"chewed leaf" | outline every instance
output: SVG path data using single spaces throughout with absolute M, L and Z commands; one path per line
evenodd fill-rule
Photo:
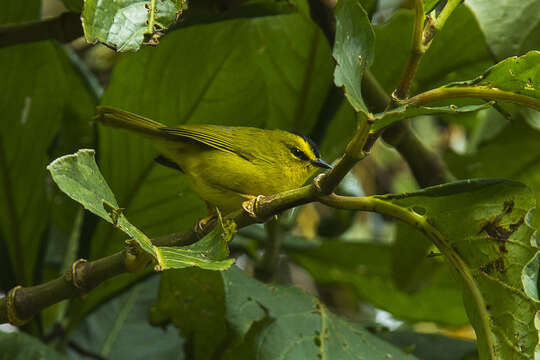
M 540 308 L 538 289 L 539 250 L 530 221 L 535 204 L 534 196 L 526 186 L 515 181 L 486 179 L 462 181 L 433 187 L 411 194 L 381 196 L 380 198 L 411 211 L 418 207 L 425 209 L 421 221 L 436 229 L 442 250 L 461 276 L 463 281 L 465 307 L 478 339 L 480 358 L 487 359 L 535 358 L 539 341 L 538 316 Z
M 99 41 L 119 51 L 136 51 L 146 41 L 151 44 L 157 44 L 157 40 L 166 29 L 174 22 L 185 6 L 185 0 L 168 0 L 146 1 L 137 0 L 107 1 L 85 0 L 83 12 L 81 17 L 85 35 L 87 41 L 93 43 Z
M 64 156 L 53 161 L 47 168 L 60 189 L 74 200 L 80 203 L 87 209 L 120 229 L 136 242 L 139 247 L 152 256 L 159 270 L 197 266 L 205 269 L 222 270 L 228 268 L 233 263 L 235 259 L 225 259 L 229 254 L 228 243 L 236 231 L 236 224 L 230 220 L 223 222 L 219 217 L 219 223 L 210 233 L 194 244 L 182 247 L 156 247 L 146 235 L 132 224 L 128 220 L 119 206 L 111 190 L 99 170 L 95 161 L 94 150 L 83 149 L 74 154 Z
M 113 223 L 113 221 L 109 214 L 110 208 L 119 208 L 115 197 L 99 170 L 94 157 L 95 151 L 90 149 L 82 149 L 75 154 L 63 156 L 50 163 L 47 167 L 51 174 L 53 179 L 62 191 L 76 201 L 82 204 L 86 209 L 99 216 L 108 222 Z M 109 204 L 106 209 L 105 203 Z
M 210 270 L 224 270 L 230 267 L 234 263 L 234 259 L 226 259 L 229 254 L 229 250 L 227 244 L 232 238 L 236 230 L 236 224 L 231 220 L 222 221 L 220 216 L 217 226 L 212 231 L 197 242 L 189 246 L 177 247 L 157 247 L 160 270 L 171 269 L 177 269 L 194 266 Z

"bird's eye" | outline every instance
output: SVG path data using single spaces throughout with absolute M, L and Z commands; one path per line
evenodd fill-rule
M 307 161 L 309 160 L 305 153 L 300 150 L 301 149 L 296 148 L 292 148 L 291 151 L 292 154 L 298 158 L 303 160 Z

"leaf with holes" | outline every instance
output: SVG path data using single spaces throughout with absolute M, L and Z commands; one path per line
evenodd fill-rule
M 85 0 L 81 18 L 86 40 L 91 43 L 100 42 L 119 51 L 137 51 L 144 42 L 155 45 L 162 34 L 173 23 L 183 10 L 185 0 L 149 0 L 145 1 L 137 0 L 105 1 Z
M 481 359 L 504 359 L 517 358 L 519 354 L 525 357 L 534 358 L 539 340 L 538 324 L 534 323 L 539 311 L 538 289 L 539 249 L 530 224 L 535 203 L 534 196 L 524 184 L 508 180 L 470 180 L 432 187 L 412 194 L 380 196 L 379 198 L 414 212 L 420 217 L 423 228 L 435 237 L 441 250 L 460 275 L 464 286 L 464 302 L 470 320 L 476 331 Z

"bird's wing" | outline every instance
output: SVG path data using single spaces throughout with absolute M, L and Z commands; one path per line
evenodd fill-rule
M 246 160 L 251 161 L 255 156 L 246 150 L 246 141 L 240 136 L 235 128 L 230 127 L 207 125 L 193 125 L 189 126 L 169 127 L 163 127 L 158 130 L 172 137 L 178 137 L 184 139 L 190 139 L 219 150 L 229 152 L 238 155 Z

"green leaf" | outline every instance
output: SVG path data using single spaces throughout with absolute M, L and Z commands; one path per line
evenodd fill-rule
M 512 179 L 525 183 L 533 190 L 536 195 L 537 204 L 540 204 L 540 160 L 540 130 L 527 125 L 523 120 L 516 120 L 508 124 L 494 137 L 488 141 L 480 144 L 476 152 L 462 155 L 450 153 L 444 158 L 453 174 L 460 178 L 498 177 Z M 540 211 L 535 211 L 534 228 L 540 228 Z
M 225 295 L 223 287 L 223 281 L 220 273 L 212 271 L 206 271 L 194 268 L 188 268 L 180 270 L 173 270 L 162 273 L 159 289 L 159 299 L 152 307 L 150 311 L 150 322 L 155 325 L 164 325 L 169 321 L 180 330 L 180 335 L 188 341 L 188 345 L 192 350 L 193 358 L 199 360 L 212 359 L 215 352 L 219 351 L 223 353 L 225 349 L 220 349 L 220 344 L 228 344 L 227 337 L 227 326 L 225 320 Z
M 91 43 L 102 42 L 118 51 L 135 51 L 139 49 L 144 40 L 156 43 L 158 39 L 176 19 L 182 11 L 185 1 L 179 0 L 154 0 L 150 1 L 138 0 L 126 0 L 111 2 L 102 2 L 94 0 L 84 0 L 84 8 L 82 14 L 82 22 L 86 40 Z
M 367 14 L 358 0 L 343 0 L 338 2 L 335 10 L 336 22 L 336 36 L 333 51 L 333 55 L 337 63 L 334 74 L 334 82 L 339 87 L 344 86 L 345 95 L 355 110 L 359 112 L 367 113 L 368 111 L 362 97 L 361 88 L 361 82 L 365 69 L 369 67 L 373 61 L 375 43 L 373 30 Z
M 487 69 L 483 75 L 469 82 L 457 83 L 454 85 L 460 87 L 469 87 L 467 86 L 493 88 L 527 96 L 540 100 L 540 51 L 531 51 L 520 57 L 514 57 L 508 58 Z
M 155 247 L 149 238 L 127 220 L 117 202 L 114 195 L 100 172 L 95 161 L 93 150 L 79 150 L 76 154 L 64 156 L 53 161 L 47 168 L 60 189 L 73 199 L 81 204 L 87 209 L 118 228 L 135 240 L 139 247 L 150 255 L 156 262 L 159 270 L 192 266 L 198 266 L 205 269 L 220 270 L 226 269 L 233 263 L 234 259 L 219 261 L 229 255 L 227 244 L 235 232 L 236 226 L 232 221 L 222 224 L 221 219 L 215 229 L 193 245 L 182 247 Z
M 294 262 L 307 269 L 317 282 L 326 284 L 351 288 L 361 300 L 369 302 L 378 308 L 388 311 L 398 318 L 411 321 L 429 321 L 452 326 L 461 326 L 468 323 L 462 302 L 461 290 L 452 275 L 448 266 L 441 266 L 436 258 L 429 259 L 433 265 L 434 271 L 431 286 L 427 286 L 413 294 L 400 290 L 393 281 L 392 267 L 393 259 L 393 247 L 386 245 L 371 243 L 351 243 L 339 241 L 326 241 L 318 248 L 295 251 L 290 255 Z
M 54 180 L 62 191 L 76 201 L 82 204 L 86 209 L 99 216 L 103 219 L 112 224 L 117 224 L 120 216 L 118 204 L 113 194 L 99 170 L 95 161 L 93 150 L 83 149 L 85 150 L 79 150 L 76 154 L 63 156 L 55 160 L 47 166 Z
M 498 60 L 515 55 L 521 55 L 530 50 L 537 49 L 540 45 L 540 19 L 537 15 L 540 11 L 540 1 L 536 0 L 523 0 L 515 2 L 510 2 L 503 0 L 496 0 L 487 2 L 480 0 L 467 0 L 467 4 L 474 12 L 478 20 L 485 35 L 486 40 L 491 50 Z
M 19 360 L 36 359 L 59 360 L 67 359 L 64 355 L 57 352 L 52 347 L 45 344 L 38 340 L 38 339 L 23 332 L 19 332 L 5 333 L 0 331 L 0 353 L 2 354 L 2 358 L 7 359 Z
M 382 196 L 378 198 L 407 209 L 420 216 L 425 223 L 424 228 L 433 227 L 432 236 L 437 236 L 443 252 L 461 276 L 464 287 L 464 302 L 470 320 L 475 329 L 481 359 L 494 358 L 506 359 L 516 357 L 520 354 L 533 358 L 538 344 L 538 329 L 535 324 L 535 318 L 540 308 L 538 298 L 538 247 L 533 236 L 534 229 L 530 225 L 532 209 L 536 206 L 531 193 L 523 184 L 507 180 L 470 180 L 432 187 L 412 194 Z
M 219 260 L 229 257 L 229 250 L 227 244 L 232 238 L 236 230 L 236 224 L 231 220 L 227 220 L 224 224 L 219 217 L 219 225 L 215 227 L 212 231 L 197 242 L 191 245 L 182 247 L 157 247 L 157 253 L 162 269 L 179 269 L 192 266 L 196 266 L 210 270 L 223 270 L 227 269 L 234 263 L 234 259 Z
M 106 303 L 87 317 L 70 333 L 70 340 L 83 348 L 108 359 L 127 359 L 131 358 L 138 359 L 144 358 L 151 359 L 183 359 L 183 341 L 178 335 L 178 331 L 173 327 L 159 328 L 151 326 L 148 321 L 148 312 L 150 307 L 156 300 L 158 292 L 159 276 L 151 276 L 114 299 Z M 70 355 L 78 355 L 70 349 Z
M 413 117 L 424 115 L 457 115 L 479 111 L 491 107 L 492 103 L 487 103 L 480 105 L 468 105 L 459 107 L 454 105 L 435 107 L 412 106 L 406 105 L 381 113 L 375 115 L 374 117 L 375 121 L 371 128 L 371 132 L 379 132 L 383 130 L 397 122 Z
M 392 273 L 392 277 L 397 288 L 407 293 L 414 293 L 426 287 L 438 286 L 435 278 L 441 266 L 446 266 L 442 257 L 435 258 L 434 254 L 441 254 L 426 235 L 415 230 L 415 228 L 403 223 L 398 223 L 394 242 L 392 245 L 392 259 L 391 263 Z
M 153 317 L 163 322 L 170 319 L 198 345 L 201 352 L 194 355 L 199 359 L 206 359 L 217 350 L 226 359 L 242 358 L 257 359 L 364 359 L 410 359 L 414 358 L 380 340 L 358 325 L 347 321 L 333 314 L 315 298 L 304 293 L 297 288 L 266 285 L 251 278 L 235 266 L 221 273 L 211 273 L 199 271 L 180 271 L 170 272 L 166 283 L 162 283 L 160 291 L 160 299 L 151 312 Z M 198 280 L 190 287 L 181 284 L 196 275 Z M 216 338 L 212 342 L 208 341 L 208 334 L 216 334 Z M 201 306 L 198 302 L 202 302 L 206 306 Z M 206 340 L 199 338 L 206 335 Z M 216 332 L 214 323 L 218 327 Z M 203 323 L 199 324 L 199 318 Z
M 4 126 L 0 134 L 0 197 L 5 200 L 0 203 L 0 237 L 5 246 L 17 278 L 11 281 L 28 285 L 33 281 L 35 266 L 44 232 L 51 213 L 51 193 L 47 191 L 48 185 L 47 173 L 45 167 L 50 160 L 49 153 L 55 149 L 55 140 L 63 137 L 59 135 L 60 125 L 70 112 L 75 116 L 70 117 L 72 128 L 80 127 L 85 114 L 88 109 L 88 92 L 80 78 L 71 65 L 64 51 L 53 43 L 42 42 L 0 49 L 0 61 L 3 65 L 0 69 L 1 82 L 0 89 L 4 95 L 0 100 L 0 107 L 9 125 Z M 80 103 L 80 109 L 75 112 L 70 111 L 74 102 Z M 3 262 L 1 266 L 9 266 L 9 262 Z M 8 272 L 2 268 L 3 275 Z

